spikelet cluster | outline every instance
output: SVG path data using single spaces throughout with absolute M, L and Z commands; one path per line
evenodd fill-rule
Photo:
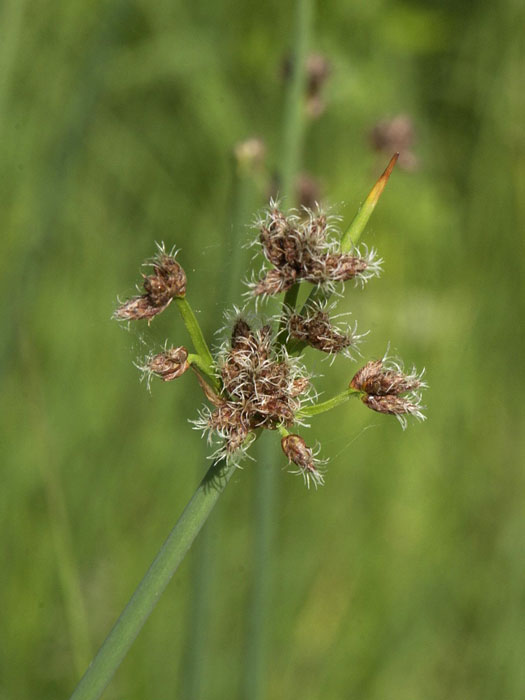
M 271 201 L 270 206 L 266 213 L 257 223 L 260 245 L 267 260 L 273 267 L 268 270 L 263 270 L 261 278 L 250 283 L 251 292 L 255 297 L 275 295 L 288 290 L 297 282 L 306 281 L 324 288 L 328 291 L 334 291 L 336 284 L 352 280 L 364 282 L 381 271 L 381 263 L 373 250 L 362 255 L 357 249 L 348 253 L 340 251 L 337 236 L 338 230 L 336 224 L 337 218 L 326 214 L 319 209 L 315 210 L 303 209 L 301 214 L 293 211 L 286 214 L 281 211 L 275 202 Z
M 307 345 L 332 356 L 341 354 L 353 360 L 352 353 L 357 350 L 363 335 L 357 334 L 357 323 L 352 328 L 346 324 L 344 328 L 336 324 L 337 317 L 346 315 L 331 316 L 335 303 L 329 306 L 327 302 L 318 301 L 307 304 L 301 312 L 290 309 L 285 309 L 285 322 L 288 335 L 288 339 Z
M 264 325 L 258 329 L 252 329 L 245 318 L 241 317 L 235 321 L 230 341 L 220 349 L 217 362 L 218 374 L 223 388 L 222 395 L 214 400 L 215 410 L 205 409 L 195 423 L 196 427 L 207 432 L 209 441 L 220 440 L 221 444 L 214 457 L 223 456 L 229 459 L 236 458 L 242 450 L 249 433 L 259 428 L 274 429 L 280 426 L 290 426 L 297 422 L 297 413 L 310 395 L 310 381 L 305 369 L 300 362 L 289 357 L 283 348 L 279 353 L 273 349 L 273 333 L 270 325 Z
M 387 358 L 379 360 L 370 361 L 356 373 L 350 383 L 351 388 L 362 393 L 362 401 L 371 409 L 379 413 L 395 415 L 405 430 L 407 423 L 406 415 L 411 415 L 420 421 L 425 419 L 422 409 L 420 390 L 427 387 L 422 378 L 425 371 L 419 373 L 413 368 L 409 373 L 405 373 L 401 364 Z
M 293 473 L 302 476 L 307 486 L 318 487 L 324 483 L 323 463 L 318 457 L 319 447 L 312 449 L 301 436 L 290 431 L 298 425 L 305 425 L 304 418 L 337 405 L 332 399 L 309 408 L 304 406 L 316 398 L 312 377 L 298 358 L 304 347 L 309 346 L 332 358 L 339 354 L 353 359 L 363 335 L 358 335 L 356 325 L 340 323 L 328 301 L 337 284 L 352 280 L 363 282 L 380 272 L 380 262 L 374 252 L 342 251 L 336 217 L 327 215 L 318 208 L 284 213 L 272 199 L 269 208 L 257 224 L 259 246 L 271 267 L 250 284 L 250 295 L 258 299 L 284 292 L 300 281 L 314 285 L 314 291 L 300 310 L 284 305 L 278 319 L 263 323 L 236 308 L 234 318 L 230 320 L 228 337 L 212 358 L 186 300 L 178 302 L 197 353 L 190 355 L 185 347 L 165 345 L 163 351 L 147 356 L 137 365 L 149 385 L 153 376 L 169 383 L 192 370 L 208 402 L 193 423 L 216 448 L 212 458 L 239 465 L 258 430 L 279 430 L 283 453 L 294 467 Z M 422 373 L 404 371 L 401 364 L 386 357 L 366 363 L 353 377 L 347 390 L 338 396 L 357 395 L 367 407 L 379 413 L 394 415 L 405 429 L 408 415 L 423 421 L 420 391 L 426 386 Z M 144 292 L 119 305 L 113 316 L 120 320 L 149 322 L 168 307 L 173 299 L 186 295 L 186 274 L 172 252 L 168 253 L 160 245 L 157 255 L 146 263 L 152 270 L 142 278 Z
M 175 297 L 184 297 L 186 293 L 186 273 L 175 258 L 175 252 L 166 253 L 164 246 L 160 245 L 156 256 L 144 264 L 152 268 L 152 273 L 148 275 L 143 275 L 143 283 L 144 293 L 133 297 L 120 305 L 115 311 L 113 317 L 118 320 L 134 321 L 144 319 L 150 322 L 157 315 L 164 311 Z

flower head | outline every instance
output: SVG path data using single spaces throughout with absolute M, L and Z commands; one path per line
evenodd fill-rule
M 146 293 L 134 297 L 119 305 L 113 315 L 116 320 L 137 320 L 146 319 L 149 323 L 157 315 L 166 309 L 174 297 L 184 297 L 186 293 L 186 274 L 175 258 L 175 252 L 166 253 L 163 245 L 159 245 L 157 256 L 145 264 L 153 268 L 152 274 L 143 276 L 143 286 Z
M 266 259 L 274 267 L 263 271 L 262 277 L 249 285 L 254 296 L 271 296 L 288 290 L 295 282 L 306 281 L 323 287 L 330 291 L 334 291 L 336 283 L 342 283 L 352 279 L 363 283 L 381 271 L 381 261 L 376 259 L 375 251 L 361 253 L 356 249 L 350 252 L 341 252 L 339 245 L 340 236 L 332 235 L 339 232 L 335 224 L 337 217 L 329 216 L 319 208 L 313 209 L 303 208 L 301 215 L 294 210 L 285 215 L 273 200 L 265 216 L 256 223 L 259 233 L 259 241 Z
M 297 414 L 308 395 L 310 383 L 304 368 L 297 360 L 289 357 L 284 349 L 277 350 L 273 348 L 273 334 L 269 324 L 254 329 L 243 316 L 239 316 L 234 323 L 230 339 L 219 351 L 217 362 L 218 374 L 222 384 L 222 394 L 213 411 L 205 411 L 196 423 L 196 427 L 207 431 L 209 441 L 217 438 L 222 442 L 221 455 L 230 458 L 240 450 L 249 433 L 258 428 L 274 429 L 280 425 L 290 426 L 297 421 Z
M 166 348 L 163 352 L 147 356 L 143 362 L 139 367 L 149 382 L 152 376 L 157 376 L 165 382 L 177 379 L 189 369 L 190 365 L 187 360 L 188 354 L 186 348 L 182 347 L 174 347 Z
M 350 388 L 362 393 L 362 400 L 368 407 L 377 412 L 396 416 L 404 429 L 407 423 L 406 416 L 413 415 L 419 420 L 424 420 L 425 416 L 422 412 L 421 397 L 417 390 L 427 387 L 422 378 L 425 370 L 419 373 L 413 368 L 410 373 L 405 373 L 399 363 L 384 358 L 369 362 L 355 374 L 350 383 Z
M 328 306 L 327 302 L 314 302 L 306 306 L 301 313 L 287 309 L 285 317 L 289 338 L 302 342 L 323 352 L 332 355 L 341 353 L 351 358 L 351 350 L 355 349 L 363 336 L 356 333 L 357 325 L 352 329 L 348 327 L 342 329 L 338 327 L 330 316 L 330 311 L 334 309 L 334 305 Z
M 307 446 L 303 438 L 295 434 L 288 434 L 282 438 L 281 443 L 282 450 L 290 462 L 294 463 L 299 468 L 290 473 L 302 475 L 308 488 L 311 481 L 316 488 L 324 483 L 324 476 L 321 470 L 319 469 L 320 461 L 316 459 L 312 449 Z

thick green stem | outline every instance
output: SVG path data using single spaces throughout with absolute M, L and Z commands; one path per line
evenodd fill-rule
M 268 650 L 270 646 L 270 612 L 272 608 L 272 594 L 274 578 L 273 546 L 275 529 L 278 492 L 276 481 L 278 477 L 277 458 L 278 441 L 276 435 L 265 433 L 264 437 L 257 446 L 257 458 L 256 489 L 254 503 L 254 514 L 255 526 L 253 547 L 254 553 L 254 568 L 251 595 L 251 601 L 248 617 L 247 639 L 244 666 L 243 690 L 242 694 L 243 700 L 263 700 L 267 694 L 267 670 Z
M 135 639 L 203 525 L 235 470 L 237 466 L 214 462 L 206 474 L 147 572 L 72 695 L 70 700 L 93 700 L 99 698 L 127 653 Z

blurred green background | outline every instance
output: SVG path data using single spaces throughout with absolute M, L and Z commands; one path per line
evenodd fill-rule
M 428 367 L 427 422 L 402 431 L 395 420 L 374 414 L 355 402 L 316 419 L 303 434 L 311 444 L 318 439 L 330 460 L 325 488 L 310 492 L 280 464 L 268 664 L 268 698 L 403 700 L 525 698 L 525 517 L 523 409 L 525 165 L 524 6 L 521 0 L 493 3 L 380 0 L 317 2 L 310 49 L 329 60 L 331 71 L 322 91 L 323 114 L 307 119 L 302 168 L 318 181 L 322 199 L 349 220 L 394 151 L 375 152 L 368 135 L 378 121 L 410 115 L 417 168 L 395 170 L 363 239 L 385 258 L 385 273 L 363 291 L 349 287 L 343 305 L 369 334 L 363 349 L 365 358 L 381 356 L 388 345 L 409 363 Z M 142 576 L 206 468 L 205 447 L 187 422 L 203 402 L 190 376 L 147 392 L 131 362 L 164 342 L 187 343 L 187 336 L 174 308 L 147 327 L 127 331 L 110 320 L 118 295 L 132 295 L 140 263 L 154 252 L 154 240 L 178 246 L 189 278 L 189 296 L 209 336 L 221 325 L 232 229 L 245 240 L 253 213 L 263 205 L 281 161 L 284 88 L 281 66 L 292 45 L 293 3 L 142 0 L 3 0 L 0 6 L 1 279 L 3 284 L 0 529 L 2 545 L 0 699 L 66 698 Z M 208 699 L 241 697 L 248 601 L 253 584 L 253 512 L 256 464 L 250 463 L 230 483 L 211 518 L 204 643 L 199 649 L 199 696 Z M 104 696 L 129 699 L 189 697 L 193 584 L 191 558 L 180 569 Z M 253 136 L 265 140 L 267 157 L 254 176 L 240 173 L 232 155 L 235 144 Z M 326 395 L 344 387 L 358 366 L 343 359 L 314 366 Z

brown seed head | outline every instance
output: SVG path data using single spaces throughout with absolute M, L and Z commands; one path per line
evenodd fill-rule
M 352 344 L 352 340 L 350 336 L 339 331 L 332 325 L 329 315 L 325 311 L 318 310 L 308 317 L 295 313 L 291 314 L 288 320 L 288 330 L 291 337 L 307 344 L 323 352 L 333 354 L 341 352 L 347 348 Z
M 143 285 L 145 290 L 143 295 L 134 297 L 120 305 L 112 316 L 118 320 L 139 320 L 144 319 L 150 322 L 155 316 L 164 311 L 175 297 L 183 297 L 186 292 L 186 276 L 183 269 L 173 256 L 165 254 L 161 248 L 158 255 L 152 260 L 153 273 L 144 277 Z
M 312 449 L 307 446 L 303 438 L 295 434 L 291 434 L 284 436 L 281 440 L 281 447 L 288 460 L 298 466 L 299 469 L 295 472 L 302 475 L 308 487 L 311 480 L 315 487 L 324 483 L 324 479 L 323 475 L 316 466 L 313 454 Z
M 148 295 L 143 295 L 134 297 L 121 304 L 114 312 L 113 317 L 118 320 L 123 320 L 132 321 L 145 319 L 149 322 L 158 314 L 162 312 L 170 303 L 171 299 L 162 306 L 158 306 L 151 303 Z
M 362 401 L 370 408 L 379 413 L 394 415 L 398 418 L 403 428 L 407 427 L 406 415 L 413 415 L 419 420 L 424 420 L 425 417 L 422 412 L 421 398 L 417 390 L 426 386 L 421 378 L 423 373 L 417 374 L 414 370 L 409 374 L 405 374 L 397 364 L 386 364 L 383 359 L 369 362 L 357 372 L 350 383 L 350 387 L 362 393 Z
M 164 304 L 175 297 L 184 297 L 186 293 L 186 275 L 183 269 L 173 256 L 161 254 L 153 261 L 154 274 L 144 278 L 144 287 L 152 303 L 160 305 Z
M 392 395 L 396 396 L 413 391 L 423 386 L 420 376 L 413 372 L 408 375 L 403 373 L 398 367 L 392 368 L 385 366 L 383 359 L 369 362 L 355 374 L 350 384 L 351 388 L 364 392 L 369 395 L 380 396 Z
M 164 381 L 171 381 L 181 376 L 191 367 L 187 361 L 188 353 L 184 347 L 173 347 L 150 358 L 147 364 L 147 369 L 153 374 L 160 377 Z

